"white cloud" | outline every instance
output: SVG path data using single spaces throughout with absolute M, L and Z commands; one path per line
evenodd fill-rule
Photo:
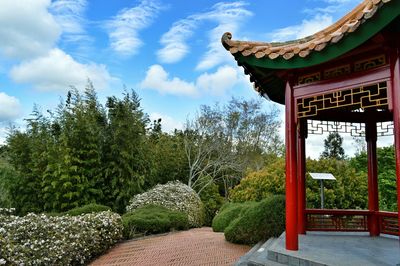
M 12 96 L 10 96 L 3 92 L 0 92 L 0 122 L 11 121 L 17 118 L 21 115 L 21 107 L 20 103 L 18 99 Z
M 219 67 L 216 72 L 209 74 L 210 73 L 205 73 L 199 76 L 196 82 L 196 86 L 199 90 L 208 94 L 217 95 L 223 95 L 228 89 L 232 88 L 242 80 L 243 82 L 243 76 L 239 76 L 238 70 L 230 66 L 224 65 L 226 66 Z
M 13 0 L 0 0 L 0 53 L 9 58 L 22 59 L 32 58 L 41 55 L 45 54 L 48 50 L 52 48 L 59 37 L 61 30 L 54 18 L 47 10 L 50 4 L 50 0 L 19 1 Z
M 55 16 L 55 19 L 62 29 L 62 37 L 64 41 L 69 42 L 79 42 L 91 40 L 89 36 L 88 36 L 84 27 L 87 22 L 84 17 L 84 13 L 86 9 L 87 5 L 87 0 L 57 0 L 51 3 L 50 9 L 51 13 Z
M 215 22 L 218 24 L 208 33 L 209 41 L 208 50 L 195 69 L 202 70 L 206 70 L 224 62 L 231 62 L 231 58 L 220 44 L 220 39 L 223 33 L 227 31 L 236 32 L 242 21 L 253 14 L 245 8 L 246 3 L 239 1 L 236 2 L 228 3 L 221 3 L 215 4 L 209 12 L 195 14 L 174 23 L 167 33 L 163 35 L 160 42 L 164 47 L 157 52 L 159 60 L 164 63 L 174 63 L 180 61 L 189 51 L 189 47 L 187 43 L 188 38 L 192 36 L 194 31 L 201 22 L 208 21 Z
M 170 78 L 168 73 L 164 69 L 161 65 L 151 65 L 147 71 L 145 79 L 141 82 L 140 87 L 144 89 L 150 89 L 155 90 L 163 94 L 182 95 L 193 96 L 197 95 L 196 87 L 193 83 L 187 82 L 177 77 Z
M 106 27 L 108 31 L 112 49 L 120 55 L 129 56 L 136 54 L 138 48 L 142 45 L 142 41 L 139 37 L 139 31 L 149 26 L 157 15 L 161 8 L 160 4 L 152 0 L 142 0 L 139 5 L 131 8 L 125 8 L 118 12 L 118 13 L 112 20 L 107 23 Z
M 333 22 L 332 16 L 325 14 L 317 14 L 312 18 L 308 20 L 307 19 L 303 20 L 301 24 L 278 29 L 267 35 L 270 40 L 274 42 L 286 41 L 296 39 L 302 38 L 313 34 L 331 25 Z
M 213 95 L 223 95 L 228 90 L 241 83 L 248 84 L 246 77 L 240 74 L 240 69 L 225 65 L 219 68 L 213 73 L 204 73 L 197 78 L 195 82 L 189 82 L 176 77 L 170 77 L 170 76 L 161 65 L 151 65 L 147 71 L 145 79 L 138 85 L 143 89 L 150 89 L 155 90 L 162 94 L 180 95 L 189 96 L 198 96 L 202 94 Z
M 230 3 L 219 3 L 214 6 L 212 11 L 201 16 L 205 19 L 215 21 L 219 24 L 209 32 L 209 41 L 208 50 L 197 65 L 196 68 L 198 70 L 202 70 L 209 69 L 218 65 L 225 62 L 232 62 L 232 58 L 226 51 L 221 44 L 220 38 L 224 32 L 238 32 L 240 26 L 243 22 L 244 19 L 252 15 L 252 13 L 245 9 L 246 3 L 242 2 L 234 2 Z
M 183 123 L 178 121 L 171 117 L 167 115 L 155 112 L 150 114 L 150 120 L 153 121 L 158 119 L 161 118 L 161 120 L 162 130 L 165 132 L 172 132 L 176 129 L 178 130 L 182 130 L 183 128 Z
M 189 48 L 186 40 L 193 34 L 193 30 L 197 27 L 195 19 L 188 19 L 180 20 L 174 23 L 170 30 L 161 37 L 161 42 L 164 46 L 163 48 L 157 51 L 157 55 L 160 61 L 164 63 L 174 63 L 179 61 L 189 52 Z
M 62 91 L 67 89 L 71 86 L 75 86 L 78 88 L 83 88 L 87 83 L 87 79 L 90 79 L 93 83 L 95 88 L 100 89 L 105 88 L 110 80 L 112 79 L 105 66 L 92 63 L 86 64 L 82 64 L 74 60 L 72 57 L 61 50 L 56 48 L 49 51 L 47 55 L 23 62 L 19 65 L 15 66 L 11 69 L 10 75 L 13 80 L 18 83 L 27 83 L 32 84 L 35 88 L 43 91 L 58 90 Z

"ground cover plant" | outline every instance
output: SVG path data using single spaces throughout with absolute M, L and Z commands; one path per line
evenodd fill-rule
M 0 260 L 3 264 L 18 265 L 79 265 L 87 263 L 94 257 L 100 254 L 121 239 L 122 235 L 122 225 L 121 218 L 118 214 L 107 211 L 105 212 L 93 213 L 76 216 L 48 216 L 44 214 L 36 214 L 30 213 L 25 216 L 20 217 L 9 214 L 0 214 Z
M 152 234 L 162 233 L 171 231 L 176 230 L 184 230 L 189 228 L 189 224 L 187 215 L 183 212 L 173 211 L 168 209 L 164 207 L 152 205 L 146 205 L 146 206 L 139 208 L 127 213 L 122 216 L 122 220 L 124 229 L 123 233 L 125 238 L 128 239 L 143 235 Z
M 204 209 L 200 198 L 195 191 L 186 185 L 178 181 L 173 181 L 163 185 L 158 185 L 146 192 L 136 195 L 131 199 L 129 204 L 126 208 L 127 212 L 131 212 L 141 207 L 148 205 L 155 205 L 164 207 L 170 210 L 182 212 L 187 215 L 190 227 L 198 227 L 202 226 L 204 219 Z

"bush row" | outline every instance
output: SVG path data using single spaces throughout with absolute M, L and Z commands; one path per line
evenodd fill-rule
M 262 240 L 266 240 L 271 237 L 277 237 L 285 230 L 285 200 L 284 196 L 279 195 L 269 197 L 259 202 L 241 203 L 243 204 L 231 203 L 226 206 L 220 212 L 213 220 L 213 231 L 220 231 L 224 230 L 226 240 L 234 243 L 247 244 L 253 244 Z
M 93 213 L 76 216 L 49 216 L 42 214 L 39 215 L 30 213 L 22 217 L 11 215 L 0 215 L 0 263 L 15 265 L 78 265 L 87 263 L 93 257 L 103 252 L 119 240 L 122 236 L 122 221 L 119 215 L 106 210 L 105 212 Z

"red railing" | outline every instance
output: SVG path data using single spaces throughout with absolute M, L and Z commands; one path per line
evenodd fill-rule
M 368 219 L 374 213 L 367 210 L 347 210 L 325 209 L 305 209 L 306 219 L 306 230 L 311 231 L 327 231 L 360 232 L 368 232 Z M 380 233 L 400 236 L 399 229 L 398 213 L 394 212 L 386 212 L 380 211 L 376 213 L 379 218 Z
M 382 212 L 378 212 L 380 228 L 381 233 L 400 236 L 399 229 L 399 225 L 398 214 L 394 212 L 384 212 L 380 211 Z
M 368 217 L 371 213 L 367 210 L 345 210 L 323 209 L 305 209 L 306 217 L 306 230 L 311 231 L 344 231 L 351 232 L 349 231 L 368 232 Z

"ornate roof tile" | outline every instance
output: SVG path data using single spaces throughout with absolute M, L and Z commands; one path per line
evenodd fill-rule
M 327 28 L 307 37 L 293 41 L 276 43 L 257 42 L 232 40 L 232 34 L 228 32 L 223 35 L 221 41 L 225 48 L 233 54 L 242 53 L 240 54 L 246 57 L 252 55 L 259 59 L 262 58 L 268 58 L 272 60 L 281 57 L 288 60 L 296 56 L 302 57 L 306 57 L 314 51 L 321 51 L 330 44 L 338 43 L 344 36 L 353 32 L 362 24 L 369 19 L 373 17 L 378 9 L 391 0 L 369 0 L 365 0 L 349 13 L 341 19 Z

